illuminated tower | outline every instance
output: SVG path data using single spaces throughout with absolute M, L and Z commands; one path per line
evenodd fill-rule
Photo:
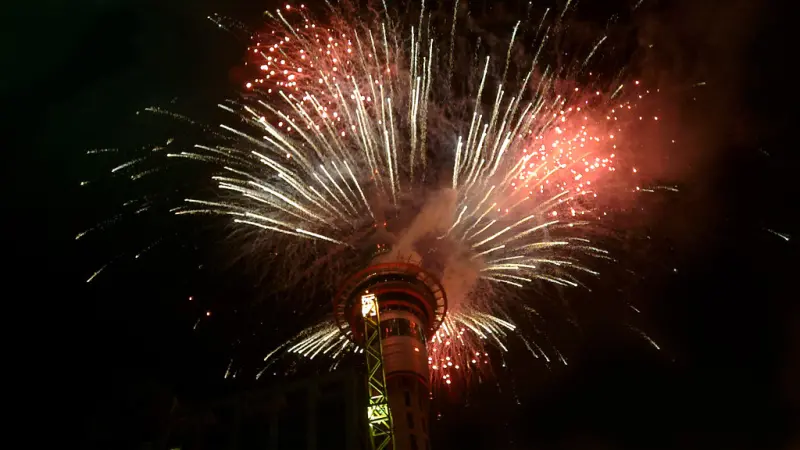
M 373 265 L 353 275 L 345 282 L 334 300 L 337 322 L 342 332 L 349 335 L 366 353 L 369 402 L 368 415 L 372 447 L 376 449 L 391 448 L 395 450 L 429 450 L 429 382 L 426 343 L 440 325 L 445 315 L 447 302 L 444 290 L 437 279 L 417 265 L 399 262 Z

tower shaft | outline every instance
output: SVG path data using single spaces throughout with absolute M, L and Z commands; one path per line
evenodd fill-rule
M 334 301 L 337 320 L 343 332 L 365 349 L 366 354 L 369 403 L 367 413 L 370 426 L 370 441 L 373 449 L 412 450 L 429 450 L 428 419 L 430 396 L 426 342 L 439 326 L 446 311 L 446 299 L 443 289 L 436 279 L 416 265 L 398 262 L 371 266 L 347 280 Z
M 381 312 L 381 329 L 384 363 L 384 368 L 386 375 L 389 406 L 392 412 L 395 441 L 395 450 L 422 450 L 429 448 L 428 427 L 429 400 L 428 371 L 426 341 L 421 319 L 408 311 L 388 309 Z

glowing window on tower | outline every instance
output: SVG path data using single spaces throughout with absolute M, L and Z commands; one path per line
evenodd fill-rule
M 362 309 L 361 307 L 362 316 L 375 315 L 375 309 L 376 298 L 375 294 L 366 294 L 361 297 L 361 301 Z
M 415 323 L 405 318 L 394 318 L 383 320 L 381 323 L 382 338 L 393 336 L 407 336 L 416 338 L 422 341 L 426 341 L 425 335 L 421 327 Z

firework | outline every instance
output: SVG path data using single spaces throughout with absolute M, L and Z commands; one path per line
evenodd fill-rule
M 323 21 L 315 21 L 303 5 L 269 12 L 269 31 L 253 35 L 246 63 L 258 72 L 244 85 L 242 98 L 218 105 L 232 117 L 204 143 L 166 157 L 199 161 L 219 169 L 212 179 L 219 193 L 212 197 L 189 197 L 171 210 L 176 215 L 223 215 L 240 227 L 268 237 L 263 255 L 290 254 L 294 262 L 283 275 L 296 281 L 320 273 L 343 274 L 367 265 L 372 259 L 409 260 L 437 269 L 451 303 L 445 322 L 430 341 L 429 362 L 433 376 L 449 385 L 453 374 L 487 364 L 486 344 L 505 350 L 507 336 L 518 333 L 507 308 L 516 291 L 544 283 L 566 288 L 581 286 L 583 277 L 600 275 L 595 262 L 610 259 L 607 251 L 592 243 L 604 211 L 598 200 L 618 170 L 618 153 L 626 148 L 624 122 L 638 117 L 636 103 L 622 99 L 623 84 L 617 83 L 607 89 L 575 86 L 606 37 L 600 36 L 583 59 L 561 67 L 545 63 L 546 43 L 558 29 L 563 14 L 549 27 L 543 16 L 536 27 L 517 23 L 504 54 L 479 56 L 460 87 L 455 82 L 464 70 L 453 68 L 458 11 L 456 3 L 449 35 L 437 36 L 423 5 L 417 22 L 393 21 L 387 12 L 374 20 L 354 20 L 333 7 Z M 278 355 L 288 352 L 308 358 L 332 357 L 335 365 L 341 355 L 358 350 L 331 321 L 324 321 L 298 334 L 265 357 L 267 368 Z M 524 65 L 511 56 L 525 31 L 538 42 Z M 139 169 L 139 158 L 114 167 L 114 172 Z M 549 359 L 538 344 L 524 340 L 533 355 Z

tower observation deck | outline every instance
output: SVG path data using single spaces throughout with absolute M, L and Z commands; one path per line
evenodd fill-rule
M 393 431 L 393 450 L 429 450 L 429 393 L 428 358 L 426 344 L 444 319 L 447 306 L 445 292 L 437 279 L 417 265 L 403 262 L 391 262 L 373 265 L 351 276 L 342 286 L 334 299 L 334 305 L 337 323 L 343 333 L 368 352 L 368 376 L 374 375 L 382 367 L 385 378 L 385 394 L 391 416 L 389 423 Z M 371 351 L 376 355 L 373 359 L 378 366 L 375 370 L 369 356 Z M 370 331 L 373 322 L 376 337 Z M 371 348 L 377 341 L 381 348 Z M 379 379 L 377 391 L 382 389 Z

